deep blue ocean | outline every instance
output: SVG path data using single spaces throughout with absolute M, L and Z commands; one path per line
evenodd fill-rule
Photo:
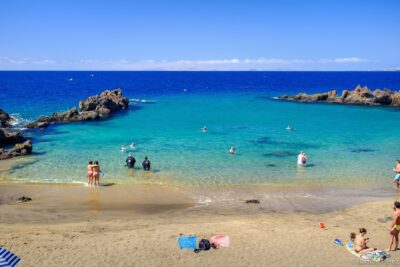
M 6 177 L 18 182 L 85 182 L 87 160 L 99 160 L 105 175 L 104 180 L 117 183 L 132 183 L 206 185 L 267 184 L 323 184 L 390 183 L 395 160 L 400 158 L 400 142 L 398 124 L 400 120 L 400 109 L 394 108 L 336 105 L 328 104 L 304 104 L 275 101 L 269 97 L 302 92 L 312 93 L 333 90 L 353 89 L 359 84 L 374 88 L 400 90 L 400 72 L 86 72 L 32 72 L 26 71 L 16 72 L 0 72 L 0 107 L 17 118 L 21 124 L 52 112 L 64 111 L 78 105 L 79 101 L 107 89 L 122 88 L 124 95 L 131 99 L 155 100 L 154 104 L 132 104 L 128 111 L 123 111 L 103 121 L 62 124 L 50 127 L 43 131 L 28 131 L 24 133 L 32 138 L 35 152 L 26 164 L 17 164 Z M 132 141 L 137 145 L 133 152 L 139 164 L 146 155 L 152 160 L 153 172 L 145 173 L 139 169 L 129 170 L 123 166 L 128 152 L 121 152 L 120 147 L 124 144 L 128 146 Z M 296 166 L 297 154 L 303 150 L 309 156 L 309 167 L 301 168 Z M 232 156 L 228 152 L 230 146 L 236 146 L 237 154 Z M 288 123 L 294 127 L 294 131 L 285 130 Z M 201 133 L 202 126 L 207 126 L 209 132 Z

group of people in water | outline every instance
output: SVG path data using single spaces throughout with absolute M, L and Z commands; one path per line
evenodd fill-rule
M 129 155 L 126 160 L 126 166 L 129 168 L 134 168 L 135 166 L 136 160 L 132 153 L 129 153 Z M 152 170 L 151 169 L 151 163 L 147 156 L 146 156 L 143 161 L 142 164 L 143 170 L 148 171 Z

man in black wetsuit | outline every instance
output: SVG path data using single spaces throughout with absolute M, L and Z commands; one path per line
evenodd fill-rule
M 142 164 L 144 170 L 146 171 L 150 171 L 151 167 L 151 165 L 150 161 L 149 161 L 147 156 L 146 156 Z
M 134 168 L 135 162 L 136 164 L 136 160 L 133 156 L 131 152 L 126 160 L 126 164 L 128 168 Z

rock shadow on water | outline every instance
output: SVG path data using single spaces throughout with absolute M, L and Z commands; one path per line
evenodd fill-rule
M 376 150 L 368 148 L 354 148 L 349 150 L 351 151 L 349 152 L 354 153 L 368 153 L 375 152 Z
M 255 145 L 266 145 L 281 146 L 285 146 L 291 148 L 300 150 L 313 149 L 317 149 L 322 147 L 322 145 L 308 143 L 300 142 L 295 142 L 281 141 L 273 140 L 268 137 L 262 137 L 255 140 L 251 140 L 250 142 Z
M 269 167 L 277 167 L 277 165 L 275 164 L 267 164 L 264 166 Z
M 297 155 L 298 154 L 292 151 L 282 150 L 276 150 L 278 151 L 267 152 L 269 153 L 265 153 L 264 152 L 263 157 L 271 158 L 269 157 L 282 158 L 293 157 Z

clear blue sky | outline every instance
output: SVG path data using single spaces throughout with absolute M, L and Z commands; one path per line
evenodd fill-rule
M 89 69 L 96 70 L 177 69 L 192 70 L 228 69 L 237 70 L 247 69 L 270 70 L 378 70 L 400 68 L 400 0 L 365 0 L 297 1 L 293 0 L 259 1 L 186 0 L 178 1 L 133 1 L 111 0 L 107 1 L 43 0 L 0 0 L 0 70 L 21 69 L 66 70 Z

